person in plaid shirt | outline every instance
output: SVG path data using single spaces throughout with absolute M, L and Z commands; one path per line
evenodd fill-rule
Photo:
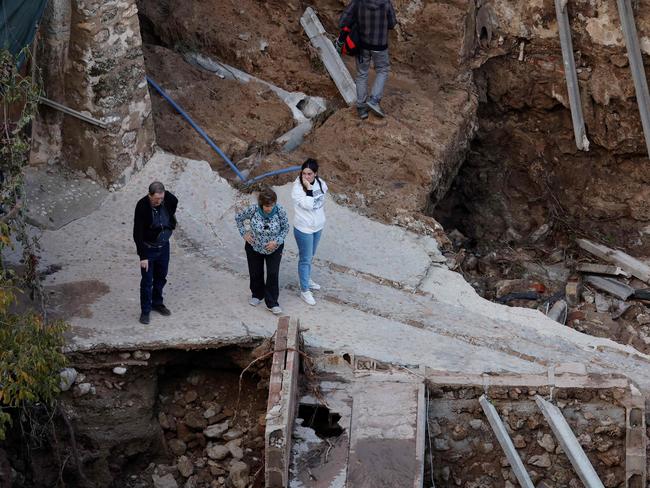
M 357 75 L 355 80 L 357 92 L 357 110 L 361 119 L 366 119 L 368 115 L 368 107 L 380 117 L 385 116 L 380 104 L 386 82 L 390 69 L 390 64 L 388 48 L 388 31 L 394 28 L 397 23 L 395 12 L 391 0 L 352 0 L 342 13 L 339 24 L 341 29 L 354 26 L 359 31 L 361 48 L 357 60 Z M 368 76 L 371 60 L 374 64 L 376 75 L 370 96 L 368 98 Z

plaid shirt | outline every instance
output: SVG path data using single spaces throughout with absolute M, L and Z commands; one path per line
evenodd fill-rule
M 362 48 L 367 50 L 380 51 L 388 49 L 388 30 L 394 28 L 397 22 L 394 9 L 391 0 L 352 0 L 342 13 L 339 24 L 340 28 L 346 27 L 352 27 L 358 20 L 358 26 Z

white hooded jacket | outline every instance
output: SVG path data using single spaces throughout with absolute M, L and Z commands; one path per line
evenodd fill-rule
M 325 198 L 328 188 L 325 182 L 319 178 L 320 184 L 316 180 L 312 186 L 312 196 L 307 195 L 298 177 L 293 183 L 292 192 L 292 198 L 294 206 L 294 227 L 301 232 L 307 234 L 313 234 L 323 229 L 326 221 L 324 210 Z

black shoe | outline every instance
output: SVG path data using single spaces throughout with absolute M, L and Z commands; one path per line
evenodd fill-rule
M 149 314 L 141 313 L 139 320 L 140 323 L 147 325 L 150 323 L 150 316 Z
M 368 108 L 364 106 L 365 107 L 357 107 L 357 112 L 359 117 L 363 120 L 367 119 L 369 115 Z
M 152 306 L 152 310 L 153 310 L 159 313 L 164 316 L 171 316 L 171 311 L 163 304 L 159 304 L 161 305 L 156 305 Z

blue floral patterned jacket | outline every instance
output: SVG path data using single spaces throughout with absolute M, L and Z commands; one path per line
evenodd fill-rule
M 270 214 L 265 214 L 259 205 L 255 204 L 238 213 L 235 218 L 239 232 L 242 237 L 248 233 L 252 234 L 254 241 L 252 246 L 255 251 L 262 254 L 270 254 L 275 251 L 269 251 L 265 247 L 270 241 L 276 241 L 279 246 L 283 244 L 289 230 L 289 224 L 286 210 L 278 203 Z

